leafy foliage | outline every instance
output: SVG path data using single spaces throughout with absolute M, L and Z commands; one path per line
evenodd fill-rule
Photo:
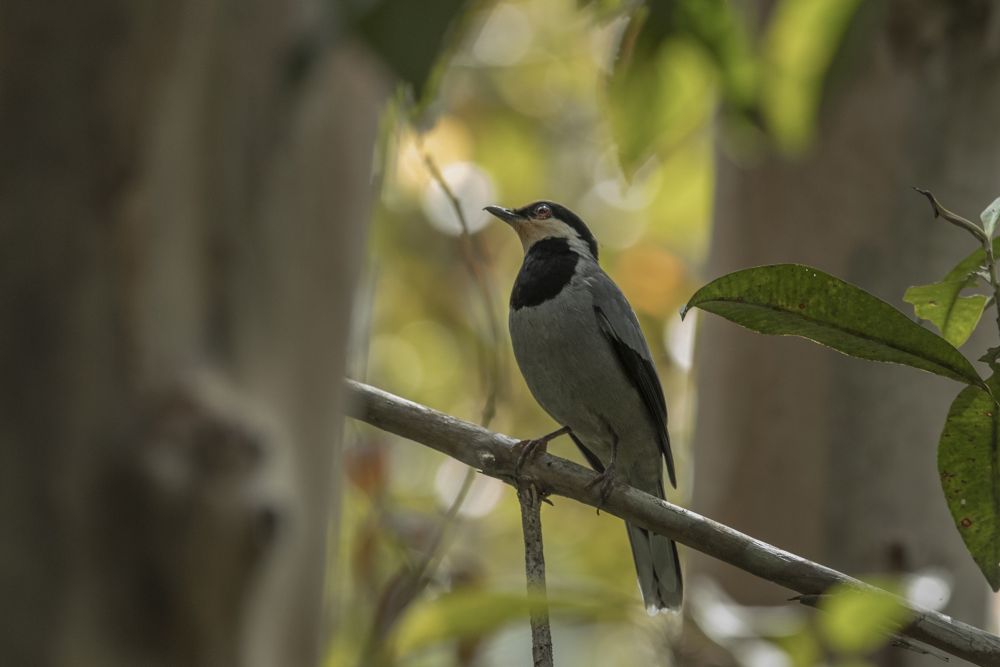
M 982 228 L 941 206 L 930 192 L 918 190 L 931 201 L 935 214 L 973 235 L 983 246 L 963 259 L 938 283 L 909 288 L 903 298 L 914 306 L 917 315 L 934 323 L 943 333 L 943 339 L 907 319 L 902 313 L 867 292 L 817 270 L 799 265 L 782 265 L 753 268 L 723 276 L 697 291 L 685 308 L 698 307 L 765 334 L 798 335 L 861 358 L 905 364 L 971 384 L 953 401 L 939 442 L 938 469 L 946 502 L 964 542 L 994 591 L 1000 591 L 1000 416 L 1000 380 L 996 373 L 984 382 L 955 346 L 964 343 L 976 327 L 990 298 L 982 294 L 963 296 L 959 293 L 984 279 L 995 295 L 1000 293 L 995 263 L 1000 241 L 992 238 L 1000 212 L 1000 198 L 995 200 L 981 213 Z M 980 359 L 996 369 L 1000 346 L 993 346 Z
M 691 59 L 710 76 L 696 76 L 695 81 L 709 80 L 717 91 L 724 117 L 734 127 L 768 135 L 778 147 L 794 153 L 808 146 L 818 113 L 828 69 L 859 6 L 858 0 L 778 1 L 759 41 L 754 41 L 737 5 L 723 0 L 676 0 L 669 2 L 640 2 L 631 14 L 608 85 L 609 117 L 623 171 L 630 175 L 652 155 L 662 155 L 683 138 L 687 119 L 705 116 L 704 103 L 711 98 L 682 77 L 696 70 L 677 61 Z
M 982 384 L 981 380 L 969 361 L 948 342 L 916 324 L 890 305 L 859 288 L 810 267 L 799 265 L 775 265 L 747 269 L 724 276 L 708 284 L 693 295 L 685 310 L 695 307 L 714 313 L 760 333 L 801 336 L 850 355 L 869 360 L 902 364 L 971 384 Z
M 995 374 L 987 382 L 992 394 L 976 387 L 969 387 L 960 393 L 950 408 L 938 449 L 938 470 L 947 504 L 957 527 L 974 559 L 994 591 L 1000 590 L 1000 470 L 998 462 L 998 445 L 1000 441 L 1000 417 L 994 397 L 1000 395 L 1000 379 Z

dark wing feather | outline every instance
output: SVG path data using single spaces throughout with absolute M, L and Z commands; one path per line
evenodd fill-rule
M 604 473 L 605 468 L 599 458 L 592 452 L 578 439 L 576 435 L 571 432 L 570 431 L 569 436 L 577 446 L 591 467 L 599 473 Z
M 600 305 L 595 305 L 594 310 L 601 330 L 611 345 L 625 374 L 638 391 L 652 420 L 659 437 L 660 448 L 666 462 L 669 479 L 672 486 L 676 488 L 675 469 L 666 425 L 667 421 L 666 406 L 661 384 L 655 369 L 650 359 L 625 342 L 612 326 Z M 638 330 L 638 324 L 632 312 L 629 324 Z

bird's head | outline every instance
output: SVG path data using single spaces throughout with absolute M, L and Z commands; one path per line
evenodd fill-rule
M 510 209 L 497 206 L 486 206 L 485 210 L 511 226 L 518 235 L 526 254 L 536 242 L 549 238 L 561 238 L 567 241 L 571 249 L 581 255 L 589 256 L 596 260 L 598 256 L 598 250 L 596 239 L 581 219 L 574 213 L 561 205 L 547 201 L 540 201 L 515 209 Z

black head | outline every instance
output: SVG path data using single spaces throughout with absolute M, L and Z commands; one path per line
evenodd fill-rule
M 564 206 L 548 201 L 538 201 L 516 209 L 509 209 L 496 206 L 487 206 L 485 210 L 512 226 L 520 238 L 526 252 L 537 242 L 547 238 L 562 238 L 567 240 L 570 246 L 580 253 L 588 253 L 596 260 L 598 256 L 598 248 L 596 240 L 583 221 L 574 213 Z

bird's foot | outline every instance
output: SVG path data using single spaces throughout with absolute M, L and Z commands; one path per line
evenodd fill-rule
M 611 465 L 607 466 L 603 472 L 596 474 L 598 475 L 585 486 L 588 488 L 599 487 L 599 498 L 601 506 L 606 504 L 612 490 L 617 482 L 616 475 L 616 466 L 612 461 Z
M 517 454 L 517 458 L 514 470 L 514 474 L 515 478 L 520 478 L 523 466 L 530 460 L 545 452 L 547 448 L 548 441 L 542 438 L 521 440 L 513 446 Z
M 513 446 L 517 454 L 517 459 L 514 470 L 514 477 L 519 480 L 523 466 L 530 460 L 545 452 L 549 441 L 570 431 L 569 427 L 564 427 L 539 438 L 520 441 Z

